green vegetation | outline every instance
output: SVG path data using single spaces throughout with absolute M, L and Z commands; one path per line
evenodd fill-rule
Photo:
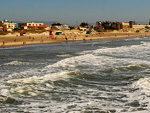
M 85 22 L 82 22 L 80 25 L 80 26 L 88 28 L 89 26 L 89 24 Z

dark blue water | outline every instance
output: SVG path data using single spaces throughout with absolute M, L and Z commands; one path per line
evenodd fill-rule
M 128 38 L 109 40 L 91 40 L 86 42 L 72 42 L 57 44 L 32 45 L 20 47 L 11 47 L 0 49 L 0 112 L 4 113 L 10 112 L 14 113 L 18 112 L 34 113 L 149 113 L 150 111 L 150 74 L 150 37 L 141 37 L 139 38 Z

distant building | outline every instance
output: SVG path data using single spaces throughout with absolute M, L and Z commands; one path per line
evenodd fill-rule
M 129 29 L 130 27 L 130 26 L 129 22 L 122 22 L 122 26 L 121 29 Z
M 132 28 L 133 25 L 136 25 L 135 21 L 129 21 L 130 28 Z
M 111 29 L 112 22 L 108 21 L 104 22 L 101 24 L 103 25 L 105 29 Z
M 3 31 L 3 27 L 1 25 L 0 27 L 0 31 Z
M 108 30 L 107 29 L 117 30 L 122 29 L 122 23 L 120 22 L 111 22 L 109 21 L 103 22 L 99 21 L 101 22 L 96 22 L 96 26 L 100 28 Z
M 51 29 L 54 30 L 70 30 L 69 26 L 64 24 L 58 23 L 54 23 L 50 26 L 52 26 Z
M 41 29 L 50 30 L 50 26 L 44 25 L 44 23 L 37 23 L 31 22 L 33 23 L 18 23 L 18 27 L 21 29 L 25 29 L 28 30 L 30 29 L 41 30 Z
M 12 22 L 7 21 L 9 20 L 3 20 L 5 21 L 0 21 L 0 26 L 4 27 L 3 28 L 3 30 L 8 31 L 8 30 L 11 31 L 16 28 L 16 23 Z
M 122 29 L 122 23 L 118 22 L 112 22 L 111 25 L 111 29 L 117 30 Z
M 96 22 L 96 26 L 98 27 L 102 26 L 102 22 L 101 21 L 97 21 L 99 22 Z
M 38 27 L 39 26 L 44 25 L 44 23 L 36 23 L 33 22 L 29 23 L 18 23 L 18 27 L 21 29 L 28 29 L 29 27 L 34 28 Z

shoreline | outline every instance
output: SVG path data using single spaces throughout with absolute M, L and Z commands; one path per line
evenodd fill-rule
M 110 39 L 127 38 L 137 37 L 146 36 L 150 36 L 150 33 L 149 32 L 141 33 L 136 33 L 130 32 L 124 33 L 116 32 L 118 33 L 111 32 L 107 33 L 109 32 L 103 32 L 105 33 L 90 34 L 86 35 L 88 34 L 70 35 L 54 35 L 54 39 L 50 38 L 47 32 L 47 34 L 34 34 L 22 36 L 1 36 L 0 39 L 0 48 L 10 47 L 23 46 L 36 44 L 40 44 L 57 43 L 67 42 L 76 41 L 80 41 L 93 40 L 106 39 Z

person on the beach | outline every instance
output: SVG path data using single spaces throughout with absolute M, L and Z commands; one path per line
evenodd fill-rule
M 86 39 L 84 37 L 83 41 L 86 42 Z
M 66 38 L 65 36 L 66 42 L 68 40 L 67 36 Z

